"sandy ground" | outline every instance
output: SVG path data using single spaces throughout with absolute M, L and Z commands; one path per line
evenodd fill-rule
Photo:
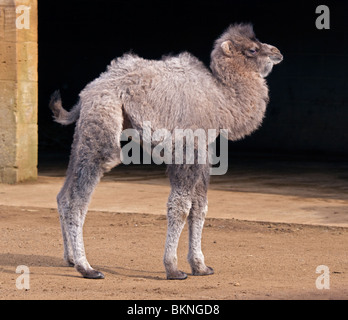
M 162 260 L 166 230 L 165 203 L 170 188 L 161 171 L 135 170 L 133 174 L 125 168 L 118 169 L 105 177 L 96 191 L 86 220 L 84 232 L 87 256 L 91 265 L 102 271 L 106 276 L 104 280 L 85 280 L 72 268 L 65 266 L 62 256 L 63 249 L 58 216 L 55 206 L 55 196 L 62 183 L 64 171 L 41 169 L 39 181 L 12 186 L 0 185 L 0 299 L 224 299 L 348 299 L 348 209 L 346 164 L 287 164 L 285 171 L 283 162 L 279 164 L 264 162 L 262 168 L 244 162 L 227 176 L 213 177 L 209 195 L 210 208 L 203 235 L 203 248 L 207 264 L 215 269 L 215 275 L 200 277 L 189 276 L 186 281 L 166 281 Z M 185 227 L 178 250 L 179 268 L 190 274 L 190 269 L 186 260 L 188 236 Z M 16 267 L 23 264 L 29 268 L 30 288 L 21 290 L 16 287 Z M 320 264 L 329 267 L 329 289 L 318 290 L 315 283 L 319 275 L 315 270 Z
M 215 268 L 215 274 L 211 276 L 199 277 L 190 276 L 186 281 L 166 281 L 162 263 L 162 258 L 166 227 L 165 216 L 101 212 L 90 212 L 85 225 L 85 245 L 91 265 L 105 273 L 105 280 L 89 280 L 81 278 L 74 268 L 65 266 L 62 257 L 62 244 L 56 211 L 52 209 L 7 207 L 0 206 L 0 298 L 5 299 L 202 299 L 348 299 L 348 258 L 347 254 L 348 232 L 345 228 L 266 223 L 221 219 L 207 219 L 204 233 L 203 246 L 207 264 Z M 20 290 L 16 289 L 16 280 L 19 275 L 15 272 L 17 265 L 27 265 L 30 271 L 30 290 Z M 327 265 L 330 271 L 330 289 L 317 290 L 316 285 L 317 274 L 315 269 L 320 265 Z M 187 230 L 185 229 L 178 251 L 179 267 L 186 272 L 191 272 L 186 261 L 187 243 Z

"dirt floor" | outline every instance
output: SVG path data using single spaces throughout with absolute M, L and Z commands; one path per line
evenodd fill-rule
M 89 280 L 81 278 L 74 268 L 65 266 L 62 257 L 62 243 L 57 213 L 55 209 L 9 207 L 0 206 L 0 299 L 218 299 L 348 299 L 348 257 L 347 253 L 348 233 L 347 228 L 268 223 L 221 219 L 207 219 L 204 233 L 203 246 L 207 264 L 215 268 L 215 275 L 200 277 L 189 276 L 186 281 L 166 281 L 162 263 L 162 258 L 166 228 L 165 216 L 101 212 L 90 212 L 85 225 L 85 244 L 90 263 L 105 274 L 105 280 Z M 16 278 L 21 275 L 14 273 L 19 265 L 26 265 L 30 271 L 30 290 L 16 288 Z M 316 280 L 319 275 L 315 269 L 320 265 L 327 265 L 330 271 L 330 289 L 316 289 Z M 185 230 L 178 251 L 179 267 L 186 272 L 191 272 L 186 261 L 187 243 L 187 230 Z
M 253 166 L 244 162 L 229 175 L 222 177 L 213 177 L 209 195 L 210 209 L 203 234 L 203 249 L 207 264 L 215 269 L 215 275 L 200 277 L 189 276 L 185 281 L 166 281 L 162 260 L 166 231 L 165 202 L 169 188 L 167 181 L 153 172 L 143 171 L 128 175 L 128 170 L 114 172 L 104 178 L 92 201 L 92 208 L 87 217 L 84 230 L 86 251 L 90 264 L 105 274 L 105 280 L 85 280 L 72 268 L 66 266 L 62 258 L 63 249 L 59 221 L 54 199 L 62 183 L 64 172 L 41 169 L 39 181 L 11 186 L 0 185 L 0 299 L 222 299 L 348 299 L 348 234 L 347 199 L 348 179 L 346 175 L 347 164 L 342 165 L 312 164 L 291 165 L 283 163 Z M 186 259 L 188 243 L 187 229 L 185 227 L 178 250 L 179 267 L 190 275 L 190 269 Z M 21 275 L 16 273 L 16 267 L 22 265 L 29 267 L 29 290 L 17 289 L 16 282 Z M 316 268 L 322 264 L 329 268 L 329 289 L 317 289 L 316 284 L 321 273 L 316 273 Z M 111 196 L 108 192 L 114 192 L 113 202 L 121 203 L 115 208 L 106 200 Z M 48 198 L 47 202 L 38 200 Z M 123 193 L 117 193 L 120 188 Z

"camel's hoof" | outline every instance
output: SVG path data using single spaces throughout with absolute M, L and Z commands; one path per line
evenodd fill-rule
M 184 272 L 179 270 L 177 271 L 167 275 L 167 280 L 183 280 L 187 278 L 187 274 Z
M 205 267 L 207 268 L 203 271 L 192 270 L 192 275 L 195 276 L 201 276 L 210 275 L 214 274 L 214 272 L 213 268 L 209 267 Z
M 105 277 L 103 273 L 99 271 L 93 269 L 87 270 L 80 268 L 82 267 L 76 266 L 75 266 L 78 272 L 80 272 L 83 277 L 89 279 L 104 279 Z
M 103 273 L 99 271 L 93 269 L 88 271 L 83 274 L 82 274 L 84 278 L 91 279 L 104 279 L 105 277 Z

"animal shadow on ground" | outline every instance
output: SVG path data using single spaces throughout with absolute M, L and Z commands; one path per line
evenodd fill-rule
M 22 254 L 2 253 L 0 256 L 0 274 L 1 272 L 12 274 L 16 273 L 16 267 L 23 265 L 29 267 L 29 270 L 32 267 L 53 267 L 51 268 L 63 267 L 68 268 L 67 264 L 64 261 L 61 257 L 48 256 L 44 255 L 26 254 Z M 153 280 L 165 280 L 165 275 L 163 271 L 159 271 L 139 270 L 120 267 L 113 267 L 98 266 L 101 270 L 107 273 L 118 276 L 122 276 L 132 278 L 141 278 Z M 55 275 L 67 277 L 76 277 L 80 278 L 80 275 L 68 275 L 63 273 L 59 274 L 55 273 Z M 39 273 L 36 269 L 36 272 L 29 271 L 33 274 L 38 274 Z

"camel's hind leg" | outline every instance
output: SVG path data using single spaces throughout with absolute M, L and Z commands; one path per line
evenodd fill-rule
M 122 128 L 122 117 L 111 107 L 109 117 L 96 112 L 92 114 L 92 117 L 82 116 L 76 126 L 73 145 L 66 179 L 63 187 L 57 196 L 58 208 L 60 218 L 64 244 L 64 258 L 70 265 L 74 265 L 77 270 L 86 278 L 105 278 L 102 273 L 93 269 L 88 262 L 85 253 L 83 238 L 83 226 L 91 196 L 103 173 L 120 163 L 120 136 Z
M 62 190 L 58 195 L 57 199 L 64 244 L 64 257 L 69 264 L 74 266 L 85 278 L 102 278 L 104 277 L 102 273 L 95 270 L 90 266 L 86 258 L 83 239 L 83 226 L 87 211 L 91 195 L 102 174 L 98 164 L 93 165 L 89 164 L 84 164 L 83 167 L 78 162 L 72 171 L 75 175 L 72 177 L 68 177 Z

